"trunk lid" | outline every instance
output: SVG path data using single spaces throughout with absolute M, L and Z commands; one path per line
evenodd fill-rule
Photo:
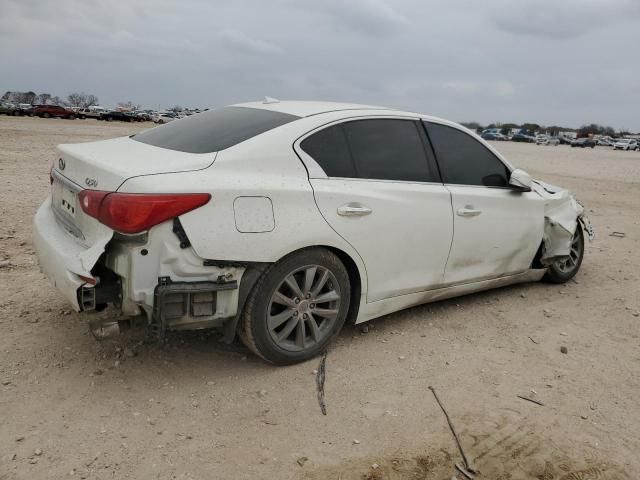
M 77 144 L 64 144 L 58 146 L 58 160 L 54 163 L 52 173 L 52 208 L 59 225 L 72 235 L 82 244 L 89 247 L 113 231 L 94 218 L 84 213 L 79 203 L 78 194 L 85 189 L 109 191 L 116 191 L 127 179 L 138 176 L 198 170 L 206 168 L 212 164 L 216 154 L 191 154 L 152 146 L 125 137 L 108 140 Z
M 62 175 L 83 188 L 110 191 L 116 191 L 125 180 L 135 176 L 190 171 L 204 169 L 211 165 L 215 157 L 215 153 L 201 154 L 195 154 L 166 149 L 139 142 L 126 137 L 107 140 L 76 144 L 63 144 L 58 146 L 59 160 L 54 164 L 54 168 Z

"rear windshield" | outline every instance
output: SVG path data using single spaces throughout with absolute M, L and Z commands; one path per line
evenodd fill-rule
M 223 150 L 272 129 L 300 118 L 296 116 L 269 110 L 241 107 L 224 107 L 193 115 L 135 135 L 131 138 L 137 141 L 158 147 L 190 153 L 209 153 Z

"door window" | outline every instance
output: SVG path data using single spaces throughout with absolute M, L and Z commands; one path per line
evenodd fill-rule
M 450 184 L 475 185 L 493 187 L 507 187 L 510 172 L 506 165 L 481 143 L 470 135 L 458 129 L 444 125 L 425 122 L 431 143 L 435 153 L 444 183 Z
M 367 119 L 345 122 L 325 129 L 305 139 L 301 144 L 301 148 L 315 160 L 329 177 L 339 177 L 421 182 L 440 182 L 434 160 L 428 157 L 425 148 L 426 139 L 420 123 L 412 120 L 386 119 Z

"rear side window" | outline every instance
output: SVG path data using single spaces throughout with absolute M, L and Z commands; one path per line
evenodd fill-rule
M 224 107 L 193 115 L 144 132 L 133 136 L 133 140 L 159 147 L 190 153 L 208 153 L 220 151 L 233 146 L 260 134 L 300 118 L 296 116 L 275 111 L 243 107 Z
M 496 187 L 507 187 L 510 174 L 508 168 L 489 150 L 477 140 L 470 135 L 455 128 L 439 124 L 425 122 L 431 143 L 434 149 L 444 184 L 474 185 Z
M 301 142 L 301 148 L 315 160 L 329 177 L 338 177 L 423 182 L 439 182 L 436 165 L 426 154 L 424 133 L 420 124 L 411 120 L 381 119 L 368 119 L 346 122 L 324 129 Z
M 355 178 L 357 177 L 355 169 L 353 164 L 344 132 L 341 124 L 324 129 L 302 141 L 300 147 L 322 167 L 327 176 L 332 177 Z
M 349 144 L 359 178 L 410 181 L 438 181 L 435 174 L 431 171 L 417 122 L 409 120 L 379 119 L 351 121 L 344 124 L 345 133 Z

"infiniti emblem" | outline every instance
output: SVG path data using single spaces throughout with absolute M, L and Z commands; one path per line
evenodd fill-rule
M 86 177 L 85 180 L 85 184 L 90 187 L 96 187 L 98 184 L 97 180 L 92 178 Z
M 60 170 L 64 170 L 66 165 L 65 160 L 61 158 L 60 157 L 58 162 Z

